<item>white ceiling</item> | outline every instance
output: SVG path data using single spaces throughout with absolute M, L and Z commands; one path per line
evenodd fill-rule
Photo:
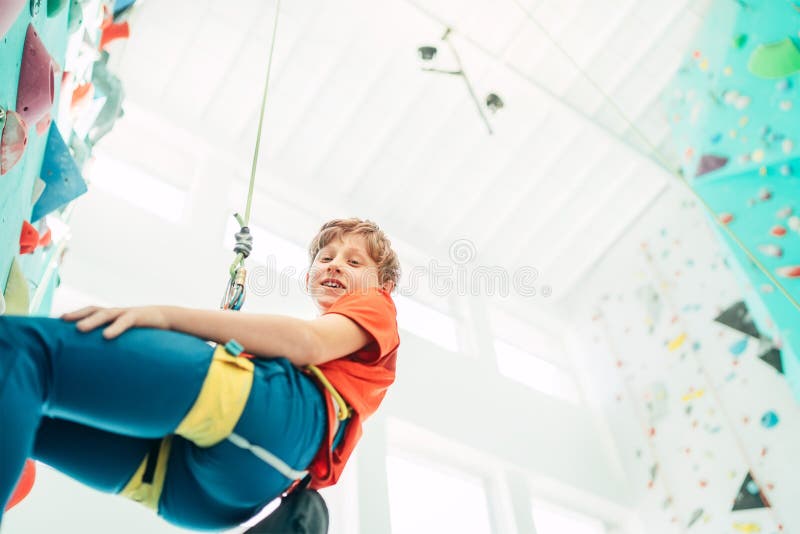
M 553 287 L 553 300 L 563 297 L 660 192 L 669 176 L 651 158 L 652 146 L 673 162 L 667 145 L 668 127 L 659 105 L 661 92 L 680 62 L 709 4 L 708 0 L 422 0 L 305 0 L 282 3 L 257 179 L 259 196 L 253 208 L 256 221 L 303 245 L 326 217 L 354 215 L 376 219 L 416 262 L 447 257 L 450 245 L 459 238 L 474 242 L 478 264 L 516 269 L 530 265 L 541 272 L 540 281 Z M 212 177 L 240 194 L 249 175 L 275 6 L 274 1 L 241 0 L 232 4 L 208 0 L 145 0 L 133 11 L 131 40 L 112 49 L 113 68 L 120 74 L 127 92 L 126 117 L 99 147 L 173 184 L 191 191 L 219 190 L 220 184 L 197 183 L 209 177 L 197 168 L 214 159 L 230 172 Z M 456 62 L 440 39 L 447 25 L 453 29 L 450 37 L 479 98 L 493 91 L 503 98 L 506 107 L 490 117 L 494 135 L 489 135 L 460 77 L 422 72 L 416 50 L 422 44 L 438 45 L 437 67 L 452 68 Z M 215 236 L 225 227 L 228 205 L 190 231 Z M 649 140 L 643 143 L 616 109 L 620 109 Z M 581 67 L 580 73 L 561 48 Z

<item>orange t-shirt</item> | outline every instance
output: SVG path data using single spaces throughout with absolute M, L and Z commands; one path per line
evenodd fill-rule
M 352 409 L 341 441 L 336 449 L 332 450 L 336 412 L 332 401 L 326 393 L 328 424 L 323 444 L 309 467 L 312 477 L 311 488 L 321 488 L 335 484 L 362 433 L 362 422 L 375 412 L 383 399 L 388 388 L 394 381 L 399 340 L 395 305 L 389 293 L 379 288 L 372 288 L 366 291 L 360 291 L 345 295 L 334 303 L 324 314 L 336 313 L 349 318 L 367 331 L 374 339 L 361 349 L 349 355 L 325 363 L 318 366 L 328 380 L 345 400 Z

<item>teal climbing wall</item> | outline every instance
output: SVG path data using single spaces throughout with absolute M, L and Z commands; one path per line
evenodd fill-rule
M 47 130 L 42 134 L 37 133 L 36 125 L 28 125 L 28 144 L 22 158 L 14 168 L 0 178 L 0 281 L 5 289 L 12 261 L 19 253 L 19 241 L 23 220 L 30 220 L 34 184 L 40 172 L 47 139 Z M 16 109 L 18 83 L 24 44 L 28 25 L 32 23 L 52 57 L 62 67 L 64 63 L 67 45 L 67 31 L 69 10 L 67 5 L 51 18 L 47 16 L 46 2 L 42 2 L 37 14 L 33 15 L 27 3 L 12 26 L 2 40 L 0 52 L 0 106 L 10 110 Z M 52 246 L 45 249 L 38 249 L 34 254 L 20 257 L 21 265 L 32 290 L 36 289 L 46 266 L 58 249 Z M 46 312 L 52 293 L 52 289 L 45 294 L 38 311 Z M 58 71 L 55 77 L 55 102 L 58 102 L 61 77 Z M 54 285 L 55 277 L 49 284 Z
M 686 60 L 665 94 L 670 122 L 683 164 L 683 172 L 695 190 L 725 227 L 715 223 L 717 234 L 728 252 L 732 270 L 739 276 L 748 307 L 759 330 L 769 336 L 781 349 L 784 368 L 796 397 L 800 398 L 800 316 L 796 303 L 800 301 L 800 89 L 800 2 L 764 0 L 731 1 L 718 0 L 712 7 L 692 49 L 688 51 Z M 752 259 L 752 255 L 775 280 L 770 280 Z

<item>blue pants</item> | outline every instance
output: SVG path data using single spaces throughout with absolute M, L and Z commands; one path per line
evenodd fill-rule
M 199 338 L 177 332 L 140 328 L 130 330 L 113 340 L 104 340 L 99 329 L 84 334 L 74 324 L 56 319 L 0 316 L 0 504 L 8 501 L 27 457 L 35 458 L 89 486 L 105 492 L 118 492 L 126 485 L 155 441 L 172 434 L 194 403 L 209 369 L 213 348 Z M 163 491 L 158 502 L 158 514 L 175 525 L 196 530 L 226 529 L 245 521 L 289 486 L 290 481 L 250 452 L 225 441 L 209 447 L 200 447 L 180 436 L 172 436 Z M 325 397 L 311 380 L 284 358 L 255 359 L 253 386 L 233 432 L 276 455 L 296 469 L 305 469 L 321 444 L 326 426 Z

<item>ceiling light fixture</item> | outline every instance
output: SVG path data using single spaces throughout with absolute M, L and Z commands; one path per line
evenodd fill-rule
M 448 45 L 456 61 L 458 67 L 457 70 L 447 70 L 434 67 L 421 67 L 422 71 L 454 75 L 462 77 L 466 85 L 470 95 L 477 108 L 479 113 L 487 128 L 490 135 L 493 134 L 492 127 L 476 94 L 473 86 L 471 82 L 463 68 L 460 57 L 449 38 L 452 29 L 447 28 L 441 39 Z M 490 93 L 486 98 L 485 102 L 487 109 L 494 114 L 500 109 L 504 107 L 504 103 L 500 97 L 494 93 Z M 421 59 L 426 62 L 432 61 L 436 56 L 438 51 L 435 46 L 427 45 L 418 47 L 418 53 Z

